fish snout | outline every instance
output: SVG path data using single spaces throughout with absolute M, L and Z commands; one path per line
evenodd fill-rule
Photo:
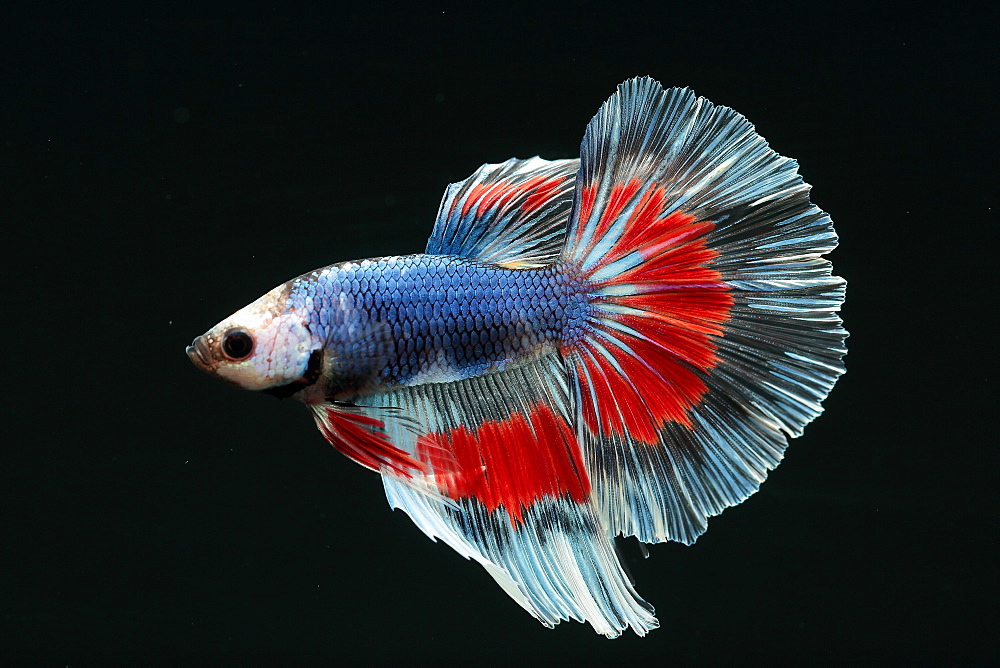
M 186 353 L 194 364 L 201 369 L 208 371 L 212 365 L 212 358 L 208 344 L 203 336 L 199 336 L 194 339 L 191 345 L 186 348 Z

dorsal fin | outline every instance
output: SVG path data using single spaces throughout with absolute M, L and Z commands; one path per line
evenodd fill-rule
M 464 181 L 449 185 L 442 200 L 426 252 L 435 255 L 452 255 L 513 268 L 529 268 L 552 263 L 561 251 L 572 204 L 575 176 L 580 163 L 578 159 L 550 161 L 535 157 L 526 160 L 511 159 L 499 164 L 485 164 Z

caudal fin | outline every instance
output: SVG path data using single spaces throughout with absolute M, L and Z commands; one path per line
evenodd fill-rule
M 845 285 L 823 257 L 838 241 L 829 217 L 811 203 L 795 162 L 772 151 L 744 117 L 682 89 L 666 89 L 645 77 L 624 82 L 590 122 L 583 143 L 574 202 L 561 261 L 588 279 L 591 308 L 583 334 L 562 348 L 581 418 L 579 432 L 603 521 L 612 530 L 650 543 L 673 539 L 690 544 L 705 530 L 707 518 L 751 495 L 782 456 L 787 440 L 822 411 L 820 403 L 841 373 L 846 334 L 836 314 L 843 300 Z

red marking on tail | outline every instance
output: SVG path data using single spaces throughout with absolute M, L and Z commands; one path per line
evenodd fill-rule
M 582 503 L 590 493 L 590 483 L 584 467 L 579 445 L 569 426 L 546 405 L 538 404 L 526 415 L 516 412 L 503 421 L 487 421 L 472 429 L 462 426 L 447 432 L 435 432 L 419 437 L 417 444 L 417 456 L 428 463 L 433 472 L 440 492 L 452 499 L 475 498 L 490 511 L 504 507 L 515 525 L 522 521 L 523 509 L 545 496 L 556 498 L 568 495 L 573 502 Z
M 733 303 L 729 288 L 711 265 L 720 254 L 705 244 L 714 224 L 681 212 L 661 215 L 666 198 L 662 188 L 655 186 L 641 195 L 613 247 L 590 269 L 590 273 L 637 252 L 641 262 L 613 277 L 592 283 L 593 292 L 616 285 L 628 289 L 624 294 L 593 295 L 590 325 L 597 331 L 576 345 L 577 378 L 590 378 L 591 386 L 583 388 L 582 417 L 592 434 L 628 434 L 637 441 L 655 443 L 662 425 L 670 420 L 691 427 L 690 412 L 708 391 L 703 377 L 718 363 L 713 337 L 721 334 Z M 597 229 L 608 230 L 637 192 L 634 181 L 614 187 Z M 626 307 L 636 312 L 623 313 L 607 306 Z M 613 324 L 618 323 L 635 333 L 624 332 Z M 588 246 L 592 248 L 599 239 L 597 234 Z
M 594 232 L 592 243 L 601 238 L 618 216 L 639 190 L 640 184 L 636 178 L 625 184 L 615 184 L 609 194 L 608 201 Z
M 590 217 L 596 196 L 596 186 L 592 185 L 581 188 L 580 192 L 580 206 L 579 211 L 576 217 L 576 240 L 578 244 L 582 238 L 583 232 Z
M 324 436 L 337 450 L 356 462 L 367 468 L 378 471 L 383 466 L 407 478 L 412 477 L 412 471 L 427 471 L 426 465 L 412 457 L 404 451 L 394 446 L 384 431 L 384 422 L 366 415 L 327 408 L 322 414 L 316 413 L 317 424 Z

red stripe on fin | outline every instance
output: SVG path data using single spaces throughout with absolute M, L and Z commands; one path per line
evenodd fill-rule
M 559 498 L 565 496 L 578 503 L 584 502 L 590 491 L 590 483 L 583 464 L 580 448 L 568 424 L 545 404 L 535 404 L 527 414 L 516 412 L 502 420 L 489 420 L 471 429 L 462 425 L 446 432 L 434 432 L 421 436 L 417 442 L 417 457 L 427 462 L 441 493 L 451 499 L 475 498 L 490 512 L 503 506 L 515 525 L 521 522 L 525 509 L 544 497 Z
M 484 165 L 465 181 L 449 185 L 439 209 L 434 230 L 428 242 L 427 254 L 450 255 L 517 268 L 537 267 L 555 261 L 559 255 L 569 218 L 578 166 L 578 160 L 547 161 L 536 157 L 525 160 L 512 159 L 503 163 Z
M 478 184 L 471 189 L 467 198 L 462 207 L 462 215 L 464 216 L 475 206 L 477 216 L 481 216 L 490 209 L 502 207 L 519 194 L 520 187 L 510 187 L 502 183 L 492 183 L 488 184 Z
M 339 407 L 326 404 L 311 405 L 317 425 L 324 436 L 337 450 L 349 458 L 367 468 L 378 471 L 384 468 L 407 479 L 411 478 L 415 472 L 426 472 L 427 468 L 425 464 L 394 445 L 385 431 L 385 422 L 353 407 Z
M 578 199 L 579 203 L 575 205 L 578 211 L 576 220 L 581 221 L 575 227 L 575 239 L 578 245 L 582 240 L 584 228 L 584 223 L 590 219 L 596 195 L 596 187 L 593 185 L 580 184 L 578 190 L 579 194 Z
M 727 285 L 711 265 L 719 254 L 706 246 L 707 235 L 715 225 L 681 212 L 664 213 L 666 198 L 663 188 L 655 184 L 640 193 L 635 181 L 615 186 L 595 231 L 615 234 L 615 239 L 597 238 L 585 244 L 584 257 L 598 250 L 601 258 L 592 261 L 585 275 L 591 280 L 592 308 L 589 321 L 591 334 L 563 350 L 574 367 L 576 378 L 588 386 L 581 390 L 583 420 L 591 433 L 602 435 L 629 435 L 639 442 L 656 443 L 663 424 L 673 421 L 690 427 L 689 413 L 707 391 L 703 376 L 717 364 L 715 336 L 721 334 L 734 300 Z
M 626 183 L 618 183 L 614 185 L 610 193 L 607 205 L 603 211 L 593 236 L 594 239 L 599 239 L 607 232 L 611 224 L 615 222 L 627 204 L 633 199 L 641 184 L 637 179 L 633 179 Z
M 558 189 L 565 184 L 567 177 L 559 176 L 548 178 L 542 176 L 535 177 L 521 187 L 533 190 L 521 205 L 521 209 L 526 212 L 531 212 L 536 210 L 549 203 L 554 197 L 558 195 Z

